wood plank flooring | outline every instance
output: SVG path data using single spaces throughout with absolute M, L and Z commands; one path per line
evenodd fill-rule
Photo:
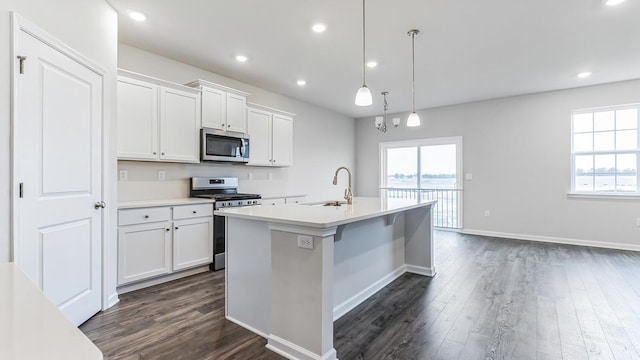
M 364 359 L 629 359 L 640 359 L 640 253 L 474 236 L 435 231 L 437 273 L 434 278 L 405 274 L 334 323 L 334 345 L 341 360 Z M 202 274 L 122 295 L 120 303 L 107 311 L 98 314 L 80 327 L 104 353 L 106 359 L 283 359 L 265 348 L 266 340 L 224 319 L 224 272 Z

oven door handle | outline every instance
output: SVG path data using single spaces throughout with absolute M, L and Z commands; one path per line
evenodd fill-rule
M 240 157 L 244 157 L 245 149 L 245 139 L 243 138 L 239 140 L 241 140 L 240 155 Z

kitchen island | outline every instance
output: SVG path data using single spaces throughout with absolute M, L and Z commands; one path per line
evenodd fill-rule
M 219 210 L 214 213 L 226 217 L 226 318 L 268 339 L 268 348 L 290 359 L 337 359 L 333 343 L 333 321 L 343 315 L 405 272 L 410 272 L 428 276 L 435 276 L 431 209 L 435 201 L 382 198 L 354 198 L 352 205 L 325 206 L 325 202 L 319 203 L 245 207 Z

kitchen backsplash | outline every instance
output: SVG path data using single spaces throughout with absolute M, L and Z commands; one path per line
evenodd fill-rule
M 189 197 L 190 177 L 239 177 L 239 192 L 256 193 L 265 195 L 276 194 L 308 194 L 306 188 L 295 188 L 287 182 L 287 168 L 271 168 L 251 167 L 240 165 L 179 164 L 171 163 L 162 163 L 127 161 L 118 161 L 118 202 L 129 201 L 184 198 Z M 164 175 L 164 180 L 158 179 Z M 164 172 L 162 176 L 160 172 Z

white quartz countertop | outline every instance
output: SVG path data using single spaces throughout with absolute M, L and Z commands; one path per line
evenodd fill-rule
M 103 359 L 102 353 L 82 332 L 69 321 L 64 316 L 26 276 L 23 272 L 12 263 L 2 263 L 0 267 L 0 359 L 15 360 L 31 360 L 36 359 L 59 360 L 80 360 Z
M 270 222 L 318 228 L 327 228 L 398 212 L 433 205 L 437 201 L 422 201 L 406 199 L 376 198 L 357 197 L 353 199 L 353 205 L 343 204 L 339 207 L 331 206 L 322 206 L 325 202 L 293 204 L 270 206 L 254 206 L 222 209 L 214 211 L 216 215 L 233 217 Z
M 261 195 L 262 200 L 263 199 L 268 199 L 285 198 L 289 198 L 304 197 L 308 196 L 305 194 L 266 194 Z
M 148 200 L 135 201 L 119 202 L 118 209 L 144 208 L 147 207 L 168 206 L 189 205 L 197 204 L 214 203 L 214 200 L 210 199 L 202 198 L 181 198 L 177 199 Z

